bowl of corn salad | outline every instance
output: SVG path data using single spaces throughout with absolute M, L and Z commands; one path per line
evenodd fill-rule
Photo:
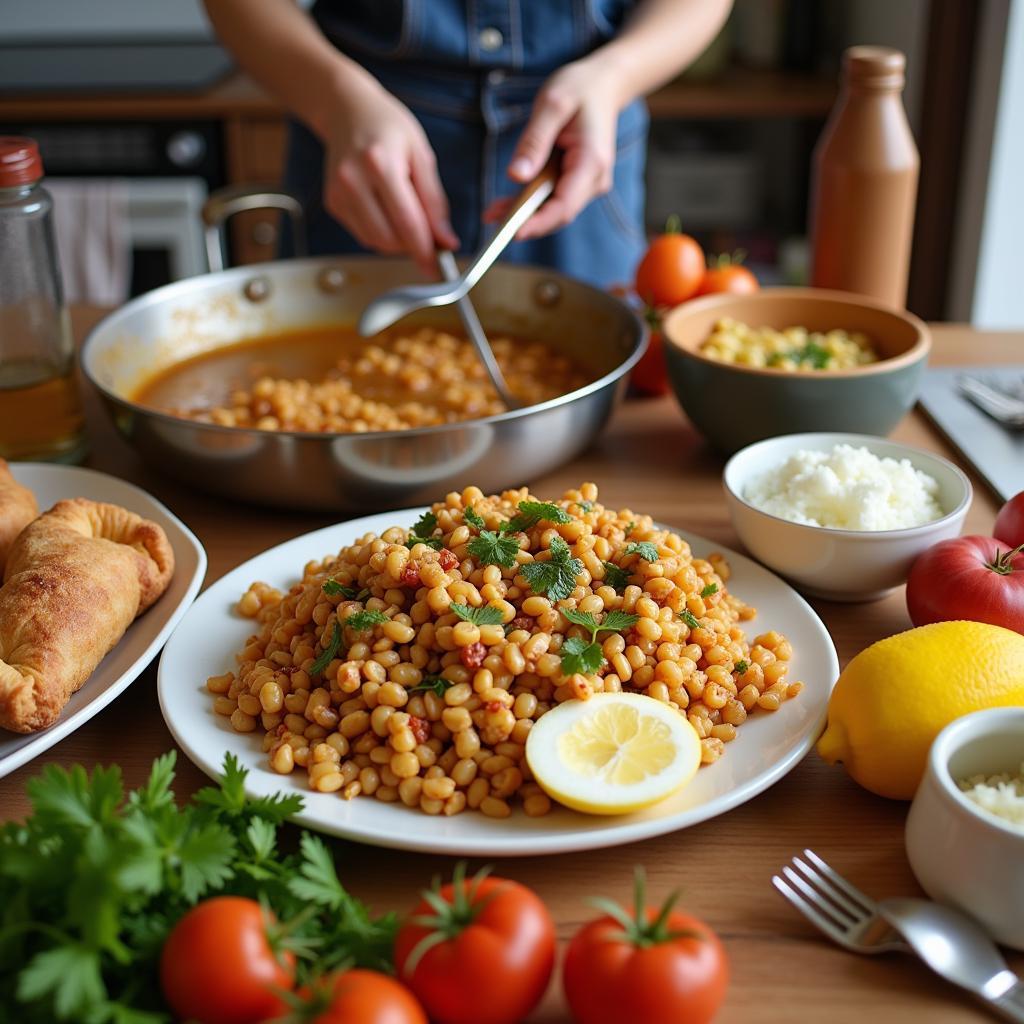
M 665 316 L 663 329 L 668 367 L 675 395 L 692 423 L 718 449 L 727 455 L 764 438 L 793 433 L 829 431 L 885 436 L 915 403 L 931 343 L 927 325 L 911 314 L 851 294 L 806 288 L 767 288 L 749 295 L 714 294 L 686 302 Z
M 440 816 L 475 810 L 491 818 L 546 815 L 553 803 L 532 778 L 525 757 L 525 743 L 535 722 L 555 705 L 601 693 L 636 692 L 663 702 L 688 719 L 700 738 L 702 764 L 718 762 L 750 716 L 774 713 L 802 690 L 802 682 L 788 679 L 792 647 L 784 635 L 771 629 L 749 637 L 743 629 L 756 611 L 728 589 L 729 565 L 719 553 L 696 554 L 682 537 L 642 514 L 603 507 L 594 484 L 586 483 L 553 501 L 539 500 L 525 488 L 488 496 L 472 485 L 434 504 L 413 524 L 365 534 L 336 553 L 295 566 L 298 582 L 286 590 L 254 580 L 238 600 L 237 611 L 252 620 L 253 629 L 230 670 L 206 680 L 214 711 L 237 732 L 258 736 L 271 773 L 302 774 L 311 790 L 349 800 L 363 796 Z

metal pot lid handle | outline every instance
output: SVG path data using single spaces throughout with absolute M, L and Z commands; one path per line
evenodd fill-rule
M 279 209 L 289 216 L 292 228 L 294 255 L 300 257 L 307 255 L 306 223 L 304 209 L 298 197 L 273 185 L 231 185 L 213 191 L 203 206 L 201 214 L 205 227 L 204 233 L 208 264 L 211 272 L 223 270 L 227 263 L 225 255 L 226 249 L 224 242 L 225 224 L 234 214 L 261 209 Z

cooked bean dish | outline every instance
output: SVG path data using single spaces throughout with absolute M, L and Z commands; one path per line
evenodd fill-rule
M 878 361 L 879 357 L 864 333 L 835 329 L 827 331 L 811 331 L 801 326 L 788 327 L 781 330 L 768 327 L 754 328 L 730 318 L 722 318 L 699 349 L 702 354 L 716 360 L 754 367 L 776 369 L 793 372 L 844 370 Z
M 259 339 L 217 350 L 174 365 L 146 383 L 132 396 L 139 404 L 204 423 L 265 430 L 347 433 L 406 429 L 490 416 L 506 411 L 469 340 L 432 328 L 397 330 L 377 339 L 362 339 L 352 328 L 324 327 Z M 543 343 L 498 336 L 490 342 L 512 392 L 526 404 L 536 404 L 569 393 L 594 379 L 592 374 Z
M 306 563 L 300 580 L 286 592 L 257 581 L 241 597 L 237 610 L 256 624 L 233 669 L 206 681 L 216 710 L 240 733 L 259 732 L 271 770 L 286 775 L 300 769 L 315 791 L 368 796 L 447 816 L 471 807 L 493 817 L 507 817 L 516 801 L 529 816 L 547 814 L 552 803 L 532 778 L 523 753 L 534 722 L 560 702 L 620 690 L 646 694 L 685 714 L 700 738 L 704 765 L 718 760 L 751 713 L 775 711 L 803 687 L 786 679 L 793 648 L 774 630 L 749 639 L 741 626 L 756 610 L 728 590 L 729 567 L 719 553 L 697 557 L 679 535 L 656 526 L 649 516 L 599 505 L 596 485 L 588 482 L 553 502 L 535 500 L 525 488 L 487 497 L 475 486 L 448 495 L 414 524 L 365 535 L 338 553 Z

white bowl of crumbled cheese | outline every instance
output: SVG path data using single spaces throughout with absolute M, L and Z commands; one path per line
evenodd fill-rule
M 876 600 L 905 582 L 914 559 L 932 544 L 959 534 L 973 495 L 970 482 L 963 472 L 941 456 L 868 435 L 829 433 L 804 433 L 771 438 L 746 447 L 734 455 L 726 465 L 723 480 L 732 519 L 741 540 L 753 556 L 810 595 L 840 601 Z
M 920 884 L 934 900 L 956 906 L 977 919 L 997 941 L 1024 951 L 1024 724 L 1024 707 L 1002 707 L 975 712 L 954 721 L 939 734 L 931 748 L 926 770 L 908 814 L 906 834 L 907 857 Z

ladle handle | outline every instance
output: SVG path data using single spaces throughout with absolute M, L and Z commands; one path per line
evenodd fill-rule
M 493 264 L 525 223 L 553 193 L 558 175 L 559 160 L 553 155 L 546 165 L 531 182 L 527 184 L 516 198 L 494 236 L 479 253 L 463 275 L 465 291 L 472 288 Z
M 211 272 L 223 270 L 226 265 L 224 238 L 224 231 L 227 220 L 238 213 L 254 210 L 271 208 L 280 210 L 287 214 L 291 220 L 294 255 L 298 257 L 306 256 L 307 252 L 304 209 L 300 200 L 294 195 L 272 185 L 239 185 L 224 187 L 213 192 L 204 204 L 201 213 L 205 228 L 205 241 L 208 265 Z

